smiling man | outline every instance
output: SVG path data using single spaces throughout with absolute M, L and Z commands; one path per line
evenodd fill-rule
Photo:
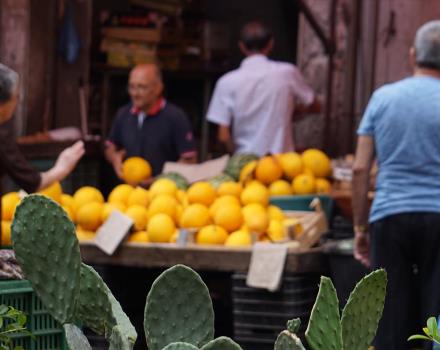
M 191 163 L 196 161 L 196 152 L 191 125 L 186 115 L 181 109 L 164 99 L 163 94 L 163 84 L 160 70 L 156 64 L 142 64 L 133 68 L 129 75 L 128 90 L 131 102 L 119 109 L 108 138 L 105 154 L 107 159 L 112 165 L 117 176 L 121 179 L 121 168 L 123 160 L 127 157 L 138 156 L 144 158 L 152 165 L 153 175 L 160 174 L 165 161 L 177 161 Z

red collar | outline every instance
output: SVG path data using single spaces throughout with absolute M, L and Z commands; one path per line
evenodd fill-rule
M 147 114 L 148 117 L 151 117 L 156 115 L 165 107 L 166 101 L 163 97 L 160 97 L 151 107 Z M 130 113 L 135 116 L 138 116 L 141 112 L 140 108 L 133 106 L 132 106 L 130 110 Z

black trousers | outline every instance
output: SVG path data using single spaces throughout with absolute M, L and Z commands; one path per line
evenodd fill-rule
M 375 222 L 371 225 L 370 235 L 371 259 L 373 268 L 385 268 L 388 274 L 388 285 L 383 316 L 380 322 L 375 342 L 375 350 L 401 350 L 418 348 L 417 344 L 422 344 L 419 348 L 432 349 L 432 345 L 427 342 L 422 343 L 408 342 L 407 338 L 414 333 L 422 334 L 422 329 L 426 324 L 426 320 L 431 316 L 437 317 L 440 313 L 440 213 L 405 213 L 390 216 Z

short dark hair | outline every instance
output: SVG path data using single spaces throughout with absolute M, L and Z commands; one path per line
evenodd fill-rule
M 242 42 L 246 49 L 252 52 L 259 52 L 266 48 L 270 41 L 273 37 L 271 30 L 260 21 L 251 21 L 244 25 L 241 31 L 240 36 L 240 41 Z
M 18 83 L 18 74 L 14 71 L 8 67 L 0 63 L 0 104 L 6 103 L 11 99 L 15 88 Z

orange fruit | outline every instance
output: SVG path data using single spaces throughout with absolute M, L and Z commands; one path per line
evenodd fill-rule
M 19 192 L 10 192 L 2 196 L 1 201 L 2 216 L 2 220 L 11 221 L 14 215 L 16 207 L 19 203 L 20 201 L 20 197 L 18 193 Z
M 218 208 L 215 214 L 214 219 L 214 223 L 219 226 L 224 228 L 227 232 L 232 232 L 239 229 L 243 223 L 243 216 L 241 211 L 241 207 L 237 205 L 226 205 Z
M 291 180 L 302 172 L 303 168 L 302 159 L 300 155 L 298 153 L 294 152 L 289 152 L 277 155 L 280 164 L 284 174 L 287 178 Z
M 268 185 L 282 177 L 282 169 L 279 162 L 275 157 L 269 156 L 265 156 L 258 161 L 255 171 L 255 178 L 264 184 Z
M 187 191 L 188 202 L 191 204 L 194 203 L 199 203 L 204 205 L 208 207 L 213 203 L 216 197 L 216 191 L 214 187 L 208 182 L 204 181 L 193 183 Z
M 297 194 L 302 195 L 314 193 L 316 188 L 316 182 L 314 176 L 307 174 L 301 174 L 294 178 L 293 182 L 292 183 L 294 193 Z
M 173 220 L 170 216 L 160 213 L 153 216 L 149 221 L 147 225 L 147 231 L 150 242 L 164 243 L 168 243 L 172 237 L 175 232 L 176 228 Z
M 61 204 L 62 198 L 62 189 L 61 184 L 57 181 L 52 184 L 44 189 L 38 192 L 38 193 L 46 196 L 50 198 L 60 204 Z
M 290 183 L 284 180 L 277 180 L 269 185 L 269 194 L 272 196 L 277 196 L 290 195 L 292 194 L 292 190 L 291 185 Z
M 102 216 L 103 204 L 98 202 L 91 202 L 93 203 L 88 203 L 80 207 L 80 208 L 76 213 L 76 221 L 81 228 L 85 230 L 94 231 L 102 224 Z
M 223 245 L 228 237 L 227 231 L 223 228 L 219 226 L 215 225 L 209 225 L 204 227 L 197 233 L 196 240 L 197 244 L 204 245 Z
M 152 174 L 152 169 L 149 163 L 144 159 L 140 157 L 130 157 L 123 162 L 122 167 L 122 177 L 127 184 L 136 185 L 150 178 Z
M 209 211 L 207 207 L 199 203 L 195 203 L 190 205 L 184 209 L 181 217 L 180 222 L 181 227 L 186 228 L 199 228 L 205 226 L 209 223 L 210 219 Z
M 125 205 L 127 205 L 129 197 L 134 190 L 134 189 L 135 188 L 128 184 L 120 184 L 115 187 L 110 193 L 108 197 L 108 201 L 109 203 L 118 202 L 122 203 Z
M 302 153 L 302 160 L 305 167 L 311 170 L 316 177 L 328 177 L 331 173 L 331 163 L 329 157 L 325 153 L 320 150 L 316 149 L 308 149 Z

